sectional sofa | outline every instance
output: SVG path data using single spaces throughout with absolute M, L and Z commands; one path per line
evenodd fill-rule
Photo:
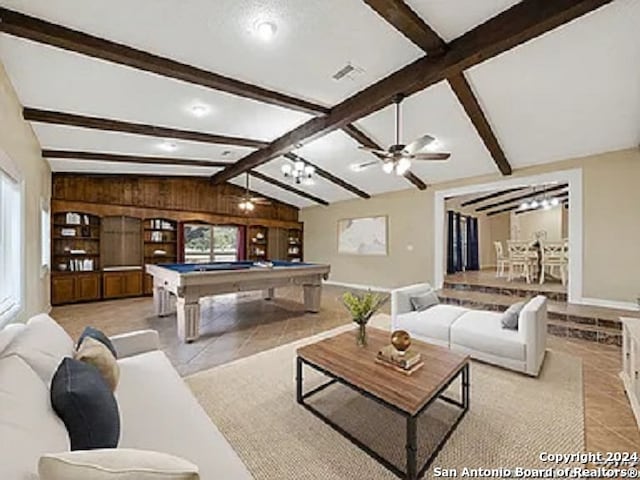
M 430 284 L 424 283 L 392 290 L 391 298 L 392 330 L 406 330 L 417 339 L 444 346 L 469 355 L 476 359 L 533 376 L 538 375 L 545 357 L 547 330 L 547 299 L 543 296 L 538 296 L 528 301 L 519 315 L 517 330 L 503 328 L 501 323 L 502 313 L 476 310 L 453 305 L 439 304 L 422 311 L 413 310 L 410 298 L 434 291 Z

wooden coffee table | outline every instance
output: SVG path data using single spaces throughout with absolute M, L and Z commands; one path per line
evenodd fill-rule
M 390 333 L 372 327 L 368 331 L 368 346 L 357 347 L 355 331 L 350 331 L 297 349 L 296 372 L 296 397 L 298 402 L 398 476 L 411 480 L 417 479 L 426 471 L 459 423 L 469 409 L 469 356 L 455 353 L 446 348 L 413 340 L 411 349 L 420 352 L 425 365 L 409 377 L 375 362 L 376 355 L 380 348 L 390 343 Z M 375 401 L 406 418 L 406 471 L 403 471 L 342 428 L 304 400 L 336 383 L 340 383 Z M 437 399 L 460 407 L 460 414 L 420 469 L 417 464 L 417 419 Z M 304 364 L 326 375 L 331 380 L 307 392 L 303 392 L 303 368 Z M 462 376 L 461 389 L 461 402 L 445 396 L 444 392 L 458 376 Z

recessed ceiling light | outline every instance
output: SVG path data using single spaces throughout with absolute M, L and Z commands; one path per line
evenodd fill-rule
M 263 21 L 256 24 L 255 29 L 257 35 L 263 40 L 268 41 L 272 39 L 275 35 L 277 31 L 277 27 L 275 23 L 267 21 Z
M 158 148 L 167 152 L 172 152 L 178 149 L 177 143 L 166 140 L 158 145 Z
M 194 116 L 201 118 L 209 114 L 211 110 L 209 106 L 204 104 L 196 104 L 191 107 L 191 111 Z

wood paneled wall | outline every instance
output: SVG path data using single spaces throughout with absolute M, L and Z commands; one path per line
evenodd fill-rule
M 238 202 L 227 195 L 242 195 L 243 189 L 232 184 L 212 185 L 208 178 L 124 175 L 98 175 L 54 173 L 52 179 L 52 196 L 53 200 L 165 210 L 200 212 L 232 217 L 247 217 L 237 206 Z M 271 205 L 257 206 L 251 217 L 254 221 L 259 219 L 292 222 L 298 222 L 298 208 L 273 200 Z

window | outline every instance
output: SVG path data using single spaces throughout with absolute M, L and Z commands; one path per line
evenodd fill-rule
M 40 216 L 41 228 L 41 275 L 45 274 L 50 270 L 51 256 L 51 235 L 50 228 L 51 224 L 50 215 L 50 209 L 48 203 L 45 199 L 41 199 L 41 212 Z
M 22 248 L 22 200 L 20 183 L 0 168 L 0 324 L 12 319 L 19 311 L 21 307 L 21 295 L 22 277 L 21 270 Z
M 236 261 L 238 257 L 239 228 L 231 226 L 220 226 L 196 224 L 188 224 L 184 226 L 184 258 L 186 263 L 205 263 L 217 261 Z

